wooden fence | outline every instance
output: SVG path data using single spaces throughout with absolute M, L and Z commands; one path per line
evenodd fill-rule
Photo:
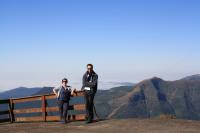
M 57 105 L 49 107 L 47 105 L 47 100 L 54 99 L 56 100 L 56 96 L 54 94 L 50 94 L 48 95 L 44 95 L 32 96 L 20 98 L 16 98 L 4 100 L 0 100 L 0 104 L 7 104 L 8 106 L 8 110 L 2 112 L 0 108 L 0 115 L 6 115 L 6 114 L 10 117 L 8 118 L 0 119 L 0 122 L 19 122 L 38 121 L 56 121 L 60 120 L 59 115 L 53 115 L 55 116 L 48 115 L 48 112 L 58 112 L 59 110 Z M 86 106 L 84 101 L 84 103 L 73 104 L 69 106 L 69 110 L 82 111 L 85 113 L 79 114 L 68 115 L 68 120 L 73 121 L 78 121 L 85 120 L 86 116 L 85 111 Z M 29 102 L 33 102 L 34 101 L 38 101 L 41 103 L 41 107 L 34 108 L 25 108 L 15 109 L 15 105 L 18 104 Z M 78 91 L 74 93 L 72 97 L 76 98 L 77 97 L 82 97 L 84 96 L 84 92 L 82 91 Z M 33 116 L 23 117 L 17 115 L 24 114 L 30 114 L 32 113 L 41 113 L 41 115 L 37 116 Z

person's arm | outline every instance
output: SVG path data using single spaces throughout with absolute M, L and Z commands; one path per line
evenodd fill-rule
M 86 74 L 84 74 L 82 80 L 82 85 L 83 85 L 81 89 L 82 90 L 84 90 L 84 87 L 88 87 L 86 85 Z
M 53 87 L 53 92 L 58 98 L 58 93 L 59 89 L 60 88 L 56 87 L 54 89 Z
M 72 97 L 74 93 L 75 93 L 76 89 L 72 89 L 71 92 Z
M 85 81 L 85 86 L 90 87 L 95 87 L 97 85 L 98 79 L 98 75 L 95 75 L 94 78 L 93 82 L 91 82 Z

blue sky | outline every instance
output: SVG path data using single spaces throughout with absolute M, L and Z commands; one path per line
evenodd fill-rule
M 34 86 L 54 86 L 58 84 L 61 78 L 66 77 L 72 82 L 81 82 L 82 75 L 86 70 L 85 65 L 88 63 L 93 63 L 101 81 L 105 82 L 110 81 L 119 81 L 138 82 L 143 79 L 158 76 L 167 80 L 172 80 L 181 78 L 185 76 L 200 73 L 200 64 L 199 60 L 200 54 L 200 2 L 197 0 L 27 0 L 0 0 L 0 90 L 13 88 L 21 86 L 33 87 Z

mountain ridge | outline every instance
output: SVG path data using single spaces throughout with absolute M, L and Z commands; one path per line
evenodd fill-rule
M 115 101 L 114 105 L 118 105 L 109 116 L 109 118 L 114 118 L 118 117 L 122 118 L 143 117 L 147 118 L 150 117 L 158 117 L 162 115 L 167 115 L 176 116 L 177 118 L 196 119 L 200 119 L 200 115 L 199 111 L 200 111 L 199 105 L 197 101 L 200 101 L 200 98 L 198 98 L 198 94 L 200 94 L 200 80 L 189 80 L 183 79 L 175 81 L 165 81 L 160 78 L 154 77 L 153 78 L 147 79 L 142 81 L 135 86 L 132 91 L 122 97 L 121 97 Z M 175 102 L 179 101 L 180 103 L 178 104 Z M 181 108 L 182 110 L 178 109 Z
M 98 90 L 95 99 L 95 105 L 98 113 L 101 118 L 152 118 L 165 116 L 174 118 L 183 119 L 200 120 L 200 80 L 198 80 L 198 75 L 193 75 L 178 80 L 172 81 L 167 81 L 162 79 L 158 77 L 154 77 L 144 80 L 133 86 L 125 86 L 115 87 L 108 90 Z M 44 87 L 39 89 L 36 93 L 32 93 L 31 95 L 42 95 L 52 93 L 52 87 Z

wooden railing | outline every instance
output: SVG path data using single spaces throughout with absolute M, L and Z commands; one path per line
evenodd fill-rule
M 56 100 L 56 96 L 54 94 L 50 94 L 48 95 L 42 95 L 26 97 L 21 98 L 17 98 L 6 100 L 0 100 L 0 104 L 8 104 L 9 110 L 5 111 L 0 111 L 0 115 L 3 114 L 9 114 L 9 119 L 4 119 L 1 121 L 0 119 L 0 122 L 4 122 L 8 121 L 13 122 L 18 122 L 37 121 L 56 121 L 60 120 L 59 115 L 53 115 L 55 116 L 48 115 L 48 112 L 58 112 L 59 110 L 57 105 L 49 107 L 47 105 L 47 100 Z M 85 120 L 86 116 L 85 111 L 86 106 L 85 105 L 85 100 L 84 103 L 77 103 L 79 104 L 74 103 L 74 104 L 69 106 L 69 110 L 82 111 L 84 111 L 84 113 L 80 114 L 76 114 L 68 115 L 68 120 L 72 121 L 76 121 Z M 33 101 L 38 101 L 41 103 L 41 107 L 31 108 L 24 108 L 16 109 L 15 106 L 16 104 L 20 104 L 30 102 L 35 102 Z M 84 92 L 82 91 L 78 91 L 74 93 L 72 97 L 82 97 L 84 96 Z M 41 113 L 41 115 L 37 116 L 29 116 L 30 113 Z M 25 117 L 17 116 L 21 114 L 28 114 L 28 116 L 29 117 Z

